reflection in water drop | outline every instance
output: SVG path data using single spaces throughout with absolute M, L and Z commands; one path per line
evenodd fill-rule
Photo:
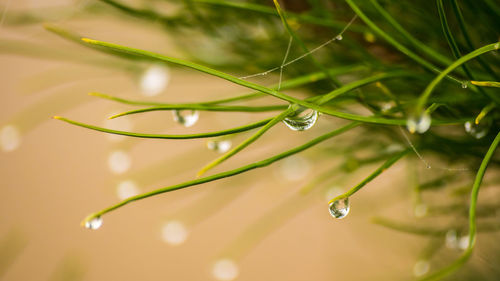
M 126 116 L 121 116 L 120 118 L 110 119 L 106 119 L 104 122 L 104 127 L 107 128 L 114 130 L 125 131 L 131 131 L 132 129 L 132 123 L 130 119 Z M 109 141 L 117 142 L 123 140 L 128 137 L 122 135 L 110 134 L 104 134 Z M 112 116 L 117 114 L 120 112 L 115 112 L 111 114 L 108 116 Z
M 162 237 L 163 241 L 171 245 L 179 245 L 185 242 L 187 238 L 188 234 L 188 232 L 184 224 L 178 221 L 170 221 L 166 223 L 165 223 L 162 228 Z
M 208 149 L 215 151 L 219 153 L 224 153 L 228 151 L 231 148 L 232 144 L 231 140 L 210 140 L 206 142 Z
M 198 111 L 194 110 L 175 110 L 173 111 L 174 121 L 175 121 L 184 126 L 187 127 L 193 126 L 197 121 L 199 117 L 199 115 Z
M 339 41 L 341 41 L 343 38 L 344 37 L 340 34 L 336 36 L 335 39 Z
M 426 132 L 430 127 L 431 123 L 431 118 L 429 114 L 425 112 L 418 117 L 419 118 L 411 117 L 407 120 L 407 128 L 410 133 L 416 133 L 414 132 L 422 133 Z
M 458 247 L 458 236 L 456 230 L 452 230 L 454 229 L 447 231 L 446 235 L 445 236 L 445 244 L 447 248 L 452 249 L 457 249 Z
M 468 81 L 463 81 L 461 84 L 461 86 L 463 89 L 468 88 Z
M 220 259 L 214 263 L 213 270 L 212 272 L 215 279 L 223 281 L 228 281 L 233 280 L 238 276 L 239 272 L 238 266 L 237 265 L 233 260 L 229 259 Z
M 159 94 L 164 91 L 168 84 L 170 77 L 169 71 L 167 67 L 163 65 L 155 65 L 148 68 L 143 74 L 140 81 L 140 88 L 143 95 L 148 97 L 155 96 Z
M 281 161 L 279 168 L 279 179 L 283 178 L 289 181 L 299 181 L 307 176 L 311 169 L 311 165 L 309 161 L 305 158 L 299 155 L 295 155 L 287 158 Z
M 331 203 L 330 202 L 329 209 L 330 213 L 334 218 L 341 219 L 345 217 L 349 212 L 350 208 L 349 203 L 349 197 L 345 198 L 339 199 Z
M 99 229 L 102 225 L 103 221 L 101 217 L 97 217 L 85 222 L 85 227 L 88 229 L 94 230 Z
M 486 136 L 489 130 L 491 125 L 491 121 L 487 121 L 490 119 L 484 119 L 478 124 L 476 124 L 476 123 L 472 121 L 468 121 L 464 123 L 465 130 L 468 134 L 477 139 L 484 138 L 482 137 Z
M 126 180 L 118 184 L 117 189 L 117 195 L 119 199 L 123 200 L 134 196 L 139 194 L 140 192 L 138 188 L 134 182 L 130 180 Z
M 111 171 L 116 174 L 121 174 L 125 172 L 129 169 L 131 165 L 131 161 L 130 156 L 126 152 L 119 150 L 115 151 L 113 151 L 109 156 L 108 161 L 108 165 Z
M 295 131 L 302 131 L 310 129 L 316 122 L 318 118 L 318 112 L 314 110 L 304 107 L 300 106 L 295 112 L 284 118 L 283 122 L 291 129 Z
M 416 262 L 413 268 L 413 272 L 414 276 L 419 277 L 424 275 L 429 272 L 430 268 L 430 262 L 426 260 L 420 260 Z
M 0 144 L 3 151 L 7 152 L 12 151 L 18 148 L 20 144 L 20 139 L 21 137 L 18 128 L 13 125 L 5 125 L 0 131 Z
M 415 217 L 420 218 L 421 218 L 427 215 L 428 210 L 428 206 L 424 203 L 419 203 L 421 204 L 417 204 L 414 208 L 414 213 Z

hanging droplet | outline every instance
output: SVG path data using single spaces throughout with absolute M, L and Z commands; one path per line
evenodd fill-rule
M 194 110 L 174 110 L 173 112 L 174 120 L 180 124 L 186 127 L 188 127 L 192 126 L 196 123 L 199 118 L 199 114 L 198 111 Z
M 187 240 L 188 232 L 185 226 L 182 222 L 176 221 L 168 221 L 170 222 L 165 223 L 162 228 L 162 237 L 163 241 L 171 245 L 179 245 L 183 243 Z
M 469 88 L 468 87 L 468 81 L 462 81 L 461 86 L 463 89 Z
M 99 229 L 102 225 L 103 221 L 101 217 L 96 217 L 90 220 L 85 222 L 85 227 L 88 229 L 94 230 Z
M 342 34 L 338 34 L 335 38 L 336 40 L 341 41 L 343 38 Z
M 388 113 L 397 105 L 393 102 L 385 102 L 381 104 L 380 109 L 382 113 Z
M 228 281 L 236 279 L 239 274 L 239 269 L 237 265 L 233 260 L 229 259 L 220 259 L 214 263 L 212 272 L 215 279 L 223 281 Z
M 113 151 L 109 156 L 108 161 L 108 165 L 111 171 L 116 174 L 121 174 L 125 172 L 129 169 L 131 165 L 131 161 L 130 156 L 126 152 L 119 150 L 115 151 Z
M 349 199 L 348 197 L 346 198 L 342 198 L 330 203 L 329 208 L 330 213 L 334 218 L 341 219 L 345 217 L 349 212 L 350 209 L 349 204 Z
M 423 203 L 419 203 L 421 204 L 417 204 L 414 208 L 414 213 L 415 217 L 420 218 L 421 218 L 427 215 L 428 209 L 428 208 L 427 204 Z
M 231 148 L 232 144 L 231 140 L 210 140 L 205 144 L 207 144 L 207 148 L 216 152 L 220 153 L 224 153 L 228 151 Z
M 476 124 L 476 123 L 472 121 L 468 121 L 464 123 L 465 130 L 468 134 L 477 139 L 483 138 L 483 137 L 487 135 L 491 126 L 491 122 L 489 120 L 491 119 L 484 119 L 478 124 Z
M 410 117 L 407 121 L 407 128 L 410 133 L 414 133 L 417 132 L 421 134 L 427 131 L 430 127 L 431 123 L 431 119 L 430 115 L 425 112 L 424 112 L 417 118 L 414 117 Z
M 302 131 L 310 129 L 316 122 L 318 118 L 318 112 L 314 110 L 305 107 L 299 106 L 299 108 L 293 113 L 285 118 L 284 118 L 283 122 L 292 130 L 297 131 Z
M 165 90 L 167 86 L 170 79 L 169 69 L 163 65 L 153 65 L 147 69 L 142 75 L 140 82 L 140 88 L 143 95 L 148 97 L 155 96 L 159 94 Z
M 424 275 L 429 272 L 430 268 L 430 262 L 427 260 L 420 260 L 416 262 L 413 268 L 413 272 L 414 276 L 419 277 Z
M 0 132 L 0 142 L 2 150 L 6 152 L 12 151 L 18 148 L 20 144 L 20 141 L 21 137 L 18 128 L 13 125 L 7 125 L 1 129 Z
M 307 176 L 311 169 L 311 164 L 308 159 L 298 155 L 294 155 L 296 156 L 289 157 L 281 161 L 277 175 L 276 175 L 278 179 L 282 180 L 283 178 L 289 181 L 298 181 L 303 179 Z
M 140 192 L 138 188 L 134 182 L 130 180 L 126 180 L 118 184 L 117 189 L 117 195 L 119 199 L 124 200 L 130 197 L 137 196 Z
M 452 249 L 457 249 L 458 247 L 458 236 L 456 230 L 452 229 L 448 231 L 447 232 L 445 236 L 445 244 L 447 248 Z

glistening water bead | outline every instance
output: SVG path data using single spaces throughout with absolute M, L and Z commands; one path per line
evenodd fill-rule
M 299 106 L 299 108 L 293 113 L 285 118 L 284 118 L 283 122 L 292 130 L 297 131 L 302 131 L 310 129 L 317 121 L 319 115 L 317 111 L 310 109 L 305 107 Z
M 342 198 L 330 203 L 329 208 L 330 213 L 334 218 L 341 219 L 345 217 L 349 212 L 350 209 L 349 204 L 349 198 Z
M 431 122 L 431 118 L 429 114 L 425 112 L 416 117 L 414 116 L 410 117 L 407 121 L 407 128 L 410 133 L 414 133 L 416 132 L 421 134 L 425 132 L 430 128 Z
M 483 119 L 479 124 L 476 124 L 476 123 L 472 121 L 468 121 L 464 123 L 464 127 L 466 132 L 473 137 L 477 139 L 480 139 L 487 135 L 488 132 L 491 126 L 491 122 L 487 119 Z
M 186 127 L 188 127 L 192 126 L 198 121 L 199 115 L 198 111 L 194 110 L 174 110 L 173 113 L 174 121 L 175 121 L 182 125 Z
M 205 144 L 207 144 L 207 148 L 216 152 L 220 153 L 224 153 L 228 151 L 231 148 L 232 144 L 231 140 L 210 140 Z
M 90 220 L 85 222 L 85 227 L 88 229 L 94 230 L 99 229 L 102 225 L 103 221 L 101 217 L 96 217 Z

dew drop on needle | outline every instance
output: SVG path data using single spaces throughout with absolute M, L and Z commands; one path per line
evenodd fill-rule
M 192 126 L 198 121 L 199 117 L 199 112 L 195 110 L 174 110 L 173 113 L 174 121 L 186 127 L 190 127 Z
M 429 114 L 425 112 L 416 117 L 414 116 L 408 118 L 407 123 L 407 128 L 410 133 L 414 133 L 416 132 L 421 134 L 425 132 L 430 128 L 431 122 L 431 118 Z
M 350 209 L 349 202 L 349 198 L 341 198 L 329 204 L 329 210 L 331 215 L 335 218 L 340 219 L 344 218 L 348 214 Z
M 300 106 L 297 110 L 285 118 L 284 118 L 283 122 L 292 130 L 297 131 L 302 131 L 310 129 L 317 121 L 319 115 L 317 111 Z
M 99 229 L 102 225 L 103 221 L 101 217 L 95 217 L 90 220 L 85 222 L 85 227 L 88 229 L 95 230 Z

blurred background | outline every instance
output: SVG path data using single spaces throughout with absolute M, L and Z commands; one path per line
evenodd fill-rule
M 359 132 L 348 133 L 309 150 L 264 168 L 230 178 L 161 195 L 133 203 L 104 216 L 102 228 L 93 231 L 80 226 L 83 217 L 132 195 L 193 179 L 198 170 L 226 150 L 225 146 L 241 142 L 251 134 L 245 133 L 226 139 L 160 140 L 129 138 L 109 135 L 74 126 L 52 119 L 56 115 L 112 129 L 155 133 L 186 134 L 231 128 L 269 117 L 275 113 L 200 112 L 198 121 L 188 128 L 173 119 L 172 112 L 160 111 L 108 120 L 109 116 L 134 107 L 90 96 L 88 92 L 98 92 L 130 99 L 180 103 L 221 98 L 248 93 L 247 89 L 195 71 L 147 62 L 128 61 L 87 49 L 44 29 L 43 24 L 49 23 L 84 36 L 158 52 L 174 57 L 193 58 L 186 45 L 202 47 L 196 60 L 209 59 L 214 65 L 233 58 L 223 48 L 204 40 L 195 41 L 189 31 L 164 32 L 161 21 L 149 22 L 121 13 L 111 6 L 95 1 L 49 0 L 5 0 L 1 2 L 0 39 L 0 121 L 2 150 L 0 156 L 0 280 L 344 280 L 410 280 L 447 264 L 460 254 L 460 235 L 446 230 L 450 219 L 440 216 L 428 218 L 426 205 L 415 205 L 414 190 L 408 180 L 412 173 L 411 162 L 422 169 L 418 158 L 399 162 L 368 185 L 352 199 L 350 213 L 343 221 L 332 218 L 328 211 L 328 200 L 354 186 L 380 164 L 369 162 L 361 165 L 357 156 L 338 159 L 332 156 L 346 148 L 353 138 L 364 138 Z M 346 122 L 322 115 L 316 126 L 307 132 L 295 132 L 280 124 L 242 153 L 216 168 L 216 172 L 229 170 L 291 148 Z M 460 274 L 459 280 L 497 280 L 500 275 L 498 233 L 479 234 L 473 259 Z M 409 228 L 420 227 L 429 232 L 396 231 L 373 223 L 373 216 L 391 218 Z M 174 13 L 185 4 L 165 1 L 152 7 L 164 14 Z M 277 82 L 278 72 L 252 80 L 265 85 Z M 286 39 L 275 49 L 280 61 L 286 48 Z M 234 70 L 237 76 L 259 72 L 250 68 Z M 443 171 L 421 170 L 429 180 Z M 490 214 L 495 222 L 500 218 L 498 208 L 492 207 Z M 289 91 L 295 96 L 308 96 L 301 89 Z M 275 100 L 265 98 L 266 104 L 279 104 Z M 494 187 L 486 191 L 497 197 Z M 137 1 L 122 1 L 134 6 Z

